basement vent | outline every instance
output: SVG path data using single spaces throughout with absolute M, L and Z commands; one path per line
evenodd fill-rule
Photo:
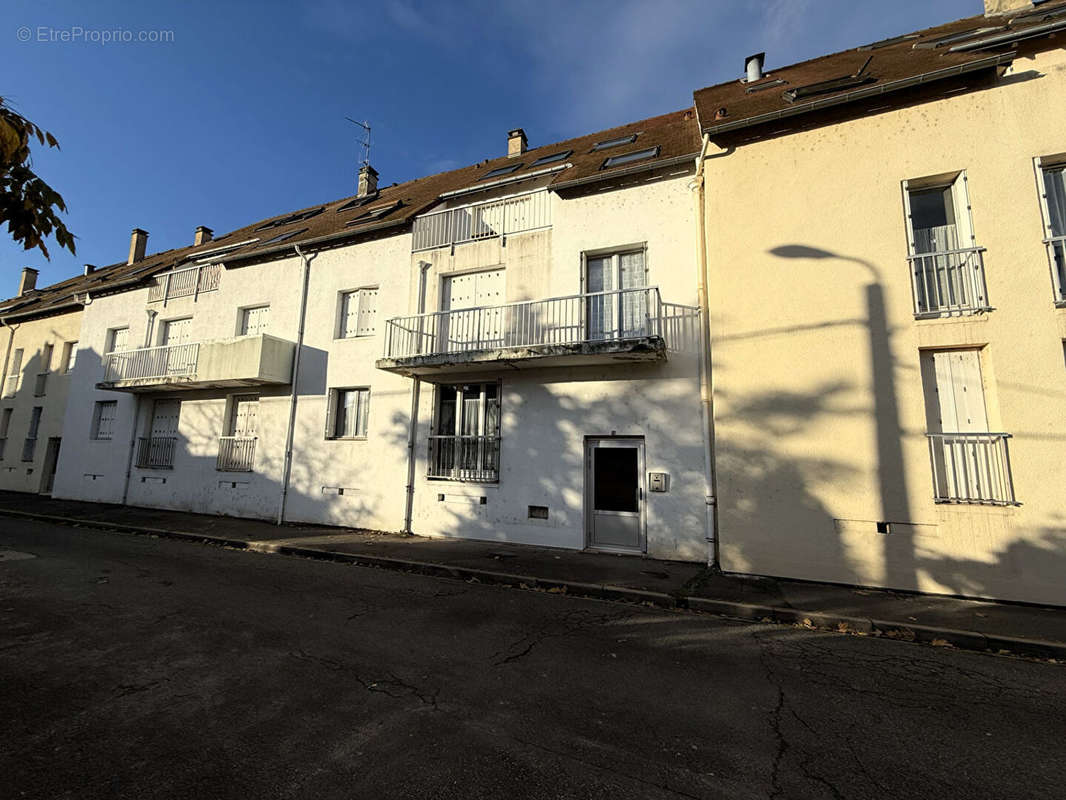
M 544 506 L 528 505 L 528 518 L 533 519 L 542 519 L 547 520 L 549 515 L 549 511 L 548 507 Z

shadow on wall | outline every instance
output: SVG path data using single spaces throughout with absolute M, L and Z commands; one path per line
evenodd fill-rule
M 722 437 L 715 444 L 720 485 L 721 536 L 733 562 L 759 572 L 759 563 L 780 552 L 796 553 L 797 561 L 778 574 L 848 583 L 874 583 L 899 588 L 917 588 L 925 576 L 955 594 L 1035 599 L 1051 602 L 1050 590 L 1066 571 L 1066 526 L 1044 528 L 1029 540 L 1014 540 L 1002 552 L 974 552 L 971 557 L 951 557 L 921 546 L 907 525 L 893 526 L 889 534 L 880 534 L 883 581 L 871 580 L 867 569 L 850 554 L 839 521 L 818 497 L 817 487 L 866 480 L 855 465 L 811 454 L 808 443 L 832 430 L 834 420 L 867 417 L 875 433 L 876 475 L 880 520 L 906 523 L 914 520 L 903 452 L 904 431 L 901 422 L 895 375 L 900 366 L 892 355 L 884 289 L 878 267 L 866 261 L 806 245 L 791 244 L 770 250 L 775 257 L 819 263 L 820 272 L 809 276 L 811 280 L 845 280 L 835 266 L 853 264 L 861 268 L 854 272 L 866 314 L 859 319 L 836 319 L 717 337 L 714 365 L 719 431 L 743 432 Z M 762 370 L 763 364 L 729 364 L 720 355 L 732 340 L 761 340 L 773 348 L 772 337 L 829 329 L 838 326 L 853 326 L 865 340 L 872 383 L 868 389 L 848 377 L 825 382 L 806 393 L 785 391 L 730 393 L 729 370 Z M 860 392 L 873 391 L 873 406 L 855 406 L 852 399 Z M 744 534 L 731 539 L 731 529 Z

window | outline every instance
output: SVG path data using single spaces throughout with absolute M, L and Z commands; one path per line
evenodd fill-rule
M 16 348 L 13 353 L 3 394 L 4 397 L 14 397 L 17 393 L 24 353 L 23 348 Z
M 378 290 L 376 286 L 347 292 L 341 294 L 340 317 L 338 328 L 338 338 L 348 338 L 371 335 L 375 333 L 376 327 L 376 310 Z
M 43 407 L 38 406 L 32 408 L 30 423 L 24 444 L 22 456 L 22 461 L 27 462 L 33 461 L 35 452 L 36 442 L 38 437 Z
M 269 305 L 242 309 L 239 312 L 238 335 L 242 336 L 253 335 L 261 335 L 267 332 L 269 317 Z
M 299 234 L 306 232 L 307 228 L 279 234 L 262 242 L 258 245 L 260 247 L 285 241 Z
M 226 434 L 220 438 L 216 469 L 222 471 L 249 472 L 253 470 L 257 438 L 259 395 L 238 395 L 231 399 L 225 428 Z
M 47 380 L 50 369 L 54 351 L 54 344 L 48 343 L 42 347 L 39 370 L 36 376 L 34 394 L 37 397 L 45 396 L 47 387 Z
M 660 151 L 659 145 L 651 148 L 610 157 L 606 159 L 600 169 L 608 168 L 647 159 L 652 158 L 658 155 Z
M 78 346 L 78 341 L 65 342 L 62 353 L 61 360 L 62 367 L 61 368 L 62 372 L 69 373 L 74 369 L 76 361 Z
M 173 468 L 180 414 L 180 400 L 172 399 L 158 399 L 154 402 L 151 426 L 148 437 L 138 439 L 137 466 L 142 468 L 161 469 Z
M 500 440 L 500 386 L 495 383 L 443 385 L 438 387 L 432 433 L 429 439 L 429 478 L 482 482 L 497 482 L 499 478 Z
M 933 473 L 934 497 L 937 502 L 1008 504 L 1014 502 L 1007 448 L 1008 434 L 990 431 L 982 376 L 980 351 L 975 349 L 922 351 L 920 361 L 922 381 L 925 394 L 927 429 Z
M 105 349 L 105 353 L 120 352 L 128 349 L 129 335 L 129 327 L 110 328 L 107 334 L 107 339 Z
M 646 287 L 645 255 L 643 248 L 586 256 L 585 275 L 587 339 L 594 341 L 623 338 L 639 338 L 652 335 L 648 315 L 648 293 Z
M 607 149 L 629 143 L 635 142 L 637 138 L 637 134 L 632 134 L 595 143 L 592 148 L 592 151 L 597 151 Z
M 331 390 L 327 417 L 326 438 L 334 439 L 349 438 L 363 438 L 367 437 L 370 394 L 369 388 L 339 388 Z
M 0 414 L 0 460 L 4 459 L 4 453 L 6 449 L 6 445 L 13 409 L 11 408 L 4 408 Z
M 486 180 L 492 178 L 510 174 L 514 172 L 524 165 L 521 163 L 516 163 L 491 170 L 478 180 Z
M 95 402 L 91 436 L 95 440 L 109 440 L 113 439 L 114 428 L 117 412 L 117 401 L 112 400 L 108 401 L 99 401 Z
M 559 162 L 569 157 L 574 152 L 571 150 L 566 150 L 542 156 L 534 161 L 531 166 L 534 167 Z
M 296 213 L 270 221 L 259 226 L 254 230 L 261 231 L 278 227 L 295 222 L 306 220 L 318 215 L 324 211 L 324 206 L 306 211 Z
M 953 175 L 904 182 L 904 199 L 915 317 L 921 318 L 971 314 L 991 310 L 987 302 L 982 251 L 976 244 L 972 227 L 965 172 Z
M 1048 251 L 1053 283 L 1054 300 L 1056 304 L 1062 306 L 1066 305 L 1066 163 L 1062 162 L 1047 164 L 1045 159 L 1037 159 L 1037 165 L 1040 171 L 1042 187 L 1041 199 L 1045 237 L 1044 241 Z

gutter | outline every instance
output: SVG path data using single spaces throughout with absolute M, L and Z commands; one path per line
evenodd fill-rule
M 964 64 L 924 73 L 895 81 L 869 87 L 800 105 L 793 106 L 768 113 L 704 128 L 703 133 L 713 135 L 751 127 L 773 121 L 779 120 L 886 94 L 922 84 L 995 67 L 1012 61 L 1015 56 L 1011 54 L 999 54 Z
M 548 189 L 553 190 L 564 189 L 607 180 L 613 178 L 637 174 L 655 169 L 689 163 L 700 156 L 699 152 L 632 166 L 603 173 L 598 172 L 593 175 L 549 184 Z

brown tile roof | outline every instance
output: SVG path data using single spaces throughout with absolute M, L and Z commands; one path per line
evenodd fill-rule
M 1024 12 L 994 17 L 976 16 L 765 72 L 763 79 L 751 85 L 735 80 L 694 91 L 695 105 L 701 129 L 711 136 L 824 108 L 846 101 L 903 89 L 925 75 L 924 81 L 989 68 L 1012 59 L 1008 44 L 993 37 L 1034 35 L 1049 25 L 1066 24 L 1066 2 L 1053 2 Z
M 402 228 L 416 215 L 436 204 L 443 194 L 493 184 L 493 180 L 516 179 L 566 164 L 553 177 L 552 184 L 558 186 L 586 180 L 607 179 L 639 167 L 651 168 L 697 156 L 701 141 L 692 109 L 682 110 L 556 143 L 538 146 L 515 158 L 502 156 L 465 167 L 382 188 L 371 198 L 348 197 L 252 223 L 199 246 L 191 246 L 149 255 L 132 265 L 121 263 L 100 268 L 88 276 L 81 276 L 0 303 L 0 319 L 55 313 L 73 308 L 74 294 L 116 292 L 230 244 L 246 243 L 227 252 L 228 258 L 253 258 L 275 249 L 334 236 L 353 237 L 391 227 Z M 656 148 L 653 158 L 606 168 L 606 158 Z M 634 142 L 598 151 L 592 149 L 596 143 L 636 134 Z M 568 150 L 570 154 L 562 160 L 534 167 L 536 159 Z M 485 181 L 490 171 L 519 163 L 517 171 Z

